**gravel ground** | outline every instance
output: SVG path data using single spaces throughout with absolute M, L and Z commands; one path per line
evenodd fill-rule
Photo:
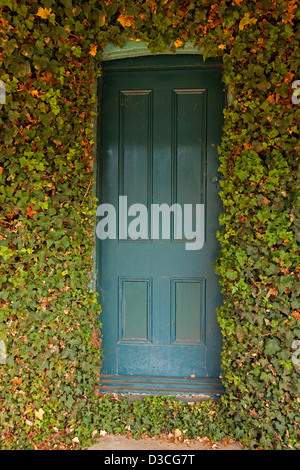
M 100 436 L 98 443 L 90 447 L 88 450 L 152 450 L 175 450 L 179 452 L 185 451 L 204 450 L 243 450 L 243 446 L 238 442 L 224 439 L 222 442 L 216 442 L 212 441 L 206 437 L 188 440 L 178 431 L 176 435 L 176 429 L 174 434 L 154 436 L 155 437 L 146 437 L 135 439 L 129 436 L 107 434 Z

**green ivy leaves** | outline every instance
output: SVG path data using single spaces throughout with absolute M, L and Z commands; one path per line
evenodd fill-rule
M 295 2 L 216 2 L 130 1 L 82 2 L 45 0 L 42 5 L 36 1 L 5 0 L 0 7 L 0 79 L 6 83 L 7 103 L 0 106 L 0 206 L 0 284 L 0 375 L 3 391 L 0 397 L 1 446 L 5 448 L 37 448 L 41 445 L 54 446 L 58 436 L 65 446 L 74 449 L 71 430 L 75 430 L 83 447 L 87 446 L 96 427 L 111 432 L 125 432 L 125 426 L 130 424 L 133 434 L 168 432 L 173 428 L 188 429 L 190 438 L 204 432 L 219 438 L 232 435 L 254 447 L 273 448 L 299 448 L 299 372 L 292 360 L 294 342 L 300 338 L 299 317 L 299 204 L 298 135 L 299 109 L 290 103 L 291 85 L 299 66 L 299 45 L 295 36 Z M 131 37 L 144 41 L 153 53 L 163 52 L 167 46 L 182 46 L 188 41 L 205 50 L 204 57 L 223 56 L 224 84 L 230 85 L 233 99 L 224 111 L 223 139 L 220 148 L 221 194 L 224 210 L 220 218 L 222 229 L 218 234 L 221 248 L 216 265 L 224 295 L 224 303 L 217 313 L 223 334 L 222 366 L 228 393 L 219 403 L 202 404 L 191 407 L 175 404 L 172 399 L 154 397 L 132 404 L 93 397 L 92 390 L 97 384 L 101 360 L 97 296 L 87 283 L 93 281 L 94 219 L 93 172 L 94 145 L 93 126 L 95 98 L 94 81 L 99 74 L 94 60 L 100 60 L 102 47 L 108 42 L 122 46 Z

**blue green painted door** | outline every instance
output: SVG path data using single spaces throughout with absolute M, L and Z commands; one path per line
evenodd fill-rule
M 104 352 L 101 380 L 103 390 L 118 391 L 179 392 L 210 390 L 221 391 L 220 376 L 221 335 L 215 309 L 221 305 L 221 292 L 213 265 L 218 253 L 216 234 L 221 207 L 219 197 L 217 145 L 220 143 L 224 102 L 221 67 L 213 63 L 203 63 L 201 57 L 175 56 L 157 56 L 104 62 L 100 83 L 99 134 L 100 159 L 98 177 L 98 192 L 99 204 L 109 204 L 115 208 L 115 227 L 107 212 L 98 212 L 97 223 L 105 221 L 116 237 L 97 239 L 98 287 L 102 309 L 102 341 Z M 154 226 L 153 209 L 154 204 L 170 208 L 176 203 L 182 208 L 181 229 L 174 237 L 176 221 L 171 210 L 156 220 L 161 224 Z M 192 248 L 193 236 L 197 230 L 197 204 L 202 227 L 198 250 Z M 137 204 L 142 204 L 147 214 L 147 223 L 141 219 Z M 192 208 L 189 223 L 185 216 L 187 205 Z M 133 233 L 139 232 L 141 238 L 134 239 Z M 185 231 L 184 220 L 190 232 Z

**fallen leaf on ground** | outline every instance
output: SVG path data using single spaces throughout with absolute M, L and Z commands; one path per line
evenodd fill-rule
M 36 418 L 42 421 L 43 420 L 43 416 L 45 412 L 44 411 L 41 407 L 38 411 L 36 409 L 34 412 Z
M 178 429 L 176 429 L 174 430 L 175 444 L 179 445 L 178 444 L 178 443 L 183 441 L 183 437 L 182 432 Z

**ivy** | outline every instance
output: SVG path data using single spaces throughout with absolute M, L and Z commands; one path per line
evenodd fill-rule
M 297 1 L 234 1 L 112 0 L 102 1 L 2 0 L 0 7 L 0 79 L 6 84 L 6 103 L 0 106 L 0 199 L 1 205 L 0 232 L 0 329 L 1 365 L 0 424 L 1 448 L 86 448 L 100 430 L 125 433 L 129 425 L 133 436 L 169 432 L 174 428 L 186 430 L 188 438 L 206 434 L 216 439 L 231 436 L 254 448 L 277 449 L 299 449 L 299 412 L 300 388 L 297 343 L 300 339 L 299 270 L 299 147 L 298 139 L 299 107 L 291 102 L 292 82 L 298 78 L 299 44 L 296 35 Z M 95 395 L 101 363 L 101 303 L 93 289 L 94 218 L 96 205 L 93 182 L 95 97 L 94 83 L 105 43 L 124 46 L 127 39 L 144 41 L 154 55 L 169 47 L 175 51 L 190 41 L 204 51 L 204 57 L 222 57 L 224 65 L 224 85 L 229 87 L 234 98 L 224 111 L 223 140 L 219 148 L 223 212 L 220 217 L 221 229 L 218 234 L 221 247 L 216 266 L 225 300 L 217 314 L 223 335 L 222 367 L 228 393 L 219 401 L 185 406 L 168 397 L 151 397 L 132 403 Z

